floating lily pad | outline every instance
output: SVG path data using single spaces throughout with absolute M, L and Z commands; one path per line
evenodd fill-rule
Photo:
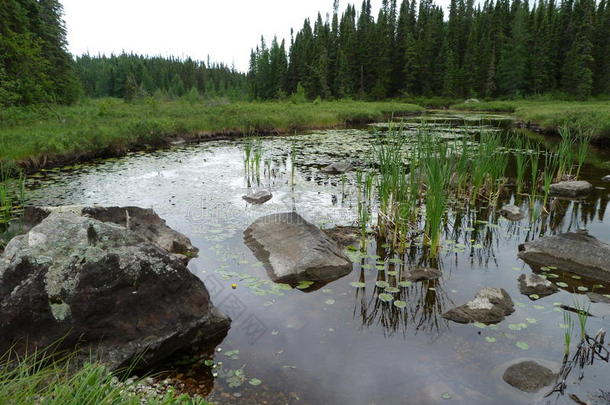
M 389 283 L 385 281 L 378 281 L 375 283 L 377 287 L 386 289 L 385 288 L 389 287 Z
M 517 341 L 515 345 L 519 348 L 523 350 L 529 350 L 529 345 L 525 342 L 519 341 L 518 343 Z
M 578 291 L 585 292 L 589 290 L 587 287 L 583 286 L 578 286 L 577 289 Z
M 532 294 L 528 296 L 531 297 L 529 298 L 536 300 L 540 298 L 541 297 L 537 294 Z
M 312 281 L 302 281 L 295 287 L 298 289 L 306 289 L 310 287 L 310 286 L 314 284 L 314 282 Z
M 496 342 L 496 338 L 494 337 L 489 336 L 485 337 L 485 340 L 489 343 L 494 343 Z
M 394 306 L 395 306 L 402 309 L 403 307 L 404 309 L 407 305 L 407 303 L 405 301 L 397 300 L 393 302 Z
M 350 286 L 357 288 L 362 288 L 366 287 L 366 284 L 363 282 L 352 282 L 351 281 Z
M 385 287 L 385 292 L 390 293 L 396 293 L 400 292 L 400 289 L 395 287 L 387 287 L 386 289 Z
M 380 293 L 378 297 L 381 301 L 385 302 L 389 302 L 393 300 L 393 296 L 391 294 L 383 293 L 381 295 Z
M 397 284 L 401 287 L 406 287 L 404 288 L 412 286 L 412 282 L 410 281 L 402 281 Z
M 447 400 L 451 399 L 451 394 L 447 392 L 446 392 L 441 395 L 441 397 L 442 399 Z
M 261 384 L 262 382 L 261 380 L 256 378 L 253 378 L 249 380 L 249 384 L 255 386 L 257 386 Z
M 481 322 L 475 322 L 472 324 L 476 327 L 483 329 L 487 327 L 487 325 Z
M 326 305 L 333 305 L 335 302 L 335 300 L 331 298 L 332 299 L 327 299 L 325 302 Z
M 567 288 L 568 286 L 568 284 L 564 282 L 556 282 L 556 285 L 562 288 Z

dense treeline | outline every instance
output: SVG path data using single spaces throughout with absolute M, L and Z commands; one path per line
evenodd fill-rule
M 117 97 L 129 100 L 133 99 L 140 95 L 162 94 L 171 97 L 181 97 L 187 94 L 208 97 L 226 96 L 234 99 L 247 97 L 248 89 L 246 75 L 222 64 L 206 63 L 189 59 L 183 60 L 175 58 L 149 57 L 131 54 L 103 56 L 93 57 L 86 55 L 76 58 L 76 69 L 87 96 L 94 97 Z
M 555 0 L 539 0 L 532 7 L 524 0 L 488 0 L 477 6 L 473 0 L 451 0 L 448 19 L 444 18 L 443 10 L 429 0 L 404 0 L 399 8 L 396 0 L 384 0 L 376 20 L 372 15 L 370 0 L 364 0 L 358 12 L 352 4 L 339 16 L 339 0 L 335 0 L 333 15 L 323 20 L 320 14 L 312 25 L 308 18 L 299 32 L 292 34 L 289 46 L 275 38 L 269 46 L 264 40 L 251 54 L 249 76 L 252 96 L 259 99 L 281 98 L 298 90 L 305 92 L 308 97 L 334 98 L 351 97 L 379 99 L 403 95 L 443 95 L 453 97 L 482 97 L 519 96 L 552 92 L 565 92 L 581 100 L 593 95 L 610 94 L 610 3 L 606 0 L 564 0 L 560 3 Z
M 80 86 L 73 70 L 72 59 L 66 48 L 66 32 L 62 19 L 62 7 L 58 0 L 0 0 L 0 105 L 27 104 L 45 102 L 71 103 L 78 98 Z

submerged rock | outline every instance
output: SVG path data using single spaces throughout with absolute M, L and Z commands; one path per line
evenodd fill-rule
M 504 381 L 510 385 L 524 392 L 533 393 L 537 392 L 544 387 L 551 385 L 556 378 L 556 374 L 550 369 L 530 360 L 531 361 L 523 361 L 510 366 L 503 375 Z
M 591 302 L 596 303 L 601 303 L 610 304 L 610 295 L 605 295 L 593 292 L 589 292 L 586 294 Z
M 360 236 L 360 228 L 352 226 L 338 226 L 328 229 L 324 229 L 323 232 L 334 240 L 342 246 L 349 246 L 355 244 Z
M 559 291 L 558 287 L 547 279 L 536 274 L 529 274 L 527 275 L 523 274 L 518 278 L 520 292 L 525 295 L 531 296 L 532 295 L 537 295 L 540 297 L 551 295 Z
M 346 162 L 336 162 L 338 163 L 333 163 L 321 169 L 324 173 L 333 174 L 342 174 L 352 169 L 352 165 L 350 163 Z
M 244 241 L 254 254 L 264 265 L 270 277 L 274 282 L 291 283 L 297 283 L 303 281 L 325 282 L 334 280 L 346 275 L 352 271 L 352 265 L 336 241 L 332 239 L 314 225 L 308 222 L 298 214 L 294 212 L 269 215 L 259 218 L 244 231 Z
M 416 268 L 411 270 L 405 275 L 405 279 L 409 281 L 416 282 L 430 280 L 438 279 L 442 276 L 442 272 L 440 270 L 432 268 Z
M 562 270 L 567 271 L 586 277 L 603 281 L 610 282 L 610 246 L 590 235 L 586 230 L 544 237 L 534 241 L 520 244 L 518 256 L 527 263 L 534 267 L 547 266 L 555 266 Z
M 522 220 L 524 216 L 519 206 L 513 205 L 506 205 L 501 208 L 500 213 L 503 216 L 512 221 L 517 221 Z
M 268 191 L 262 190 L 264 191 L 258 191 L 258 192 L 242 196 L 243 199 L 248 202 L 252 204 L 262 204 L 268 201 L 274 196 Z
M 564 181 L 550 185 L 550 194 L 556 196 L 573 198 L 586 196 L 594 190 L 594 186 L 590 183 L 586 181 Z
M 460 323 L 468 323 L 479 322 L 489 324 L 493 324 L 501 322 L 507 316 L 514 312 L 514 305 L 512 300 L 506 291 L 500 288 L 485 288 L 477 292 L 474 299 L 463 305 L 450 310 L 443 314 L 443 318 L 448 319 Z
M 231 320 L 214 307 L 203 282 L 187 269 L 181 254 L 172 254 L 151 240 L 164 244 L 165 239 L 151 236 L 156 232 L 165 232 L 163 221 L 161 228 L 134 226 L 129 220 L 127 226 L 83 216 L 84 209 L 53 211 L 29 232 L 10 241 L 0 259 L 0 353 L 12 348 L 21 354 L 59 342 L 57 348 L 71 350 L 78 345 L 88 359 L 91 354 L 113 369 L 135 365 L 146 366 L 158 363 L 177 351 L 199 343 L 216 342 L 225 336 Z M 114 209 L 99 209 L 92 210 L 92 215 L 111 217 Z M 144 218 L 151 213 L 141 212 Z M 182 234 L 179 240 L 188 241 Z M 126 210 L 135 214 L 135 208 Z

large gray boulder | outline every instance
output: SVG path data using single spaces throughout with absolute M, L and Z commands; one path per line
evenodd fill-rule
M 514 305 L 512 300 L 506 291 L 500 288 L 484 288 L 477 292 L 474 299 L 463 305 L 452 309 L 443 314 L 442 317 L 458 323 L 470 323 L 479 322 L 487 324 L 493 324 L 501 322 L 507 316 L 514 312 Z
M 264 265 L 270 277 L 274 282 L 289 283 L 297 283 L 301 281 L 328 282 L 337 279 L 350 273 L 352 269 L 352 263 L 344 254 L 338 243 L 312 224 L 295 212 L 273 214 L 259 218 L 244 231 L 244 239 L 246 244 Z
M 586 230 L 548 236 L 529 242 L 520 245 L 518 256 L 532 267 L 549 266 L 555 266 L 562 270 L 567 271 L 583 276 L 603 281 L 610 282 L 610 246 L 590 235 Z
M 83 209 L 53 211 L 27 233 L 10 240 L 0 260 L 0 353 L 12 348 L 21 354 L 59 342 L 57 348 L 71 350 L 78 345 L 88 357 L 90 352 L 113 370 L 137 363 L 141 367 L 156 364 L 176 352 L 200 343 L 217 342 L 225 336 L 230 325 L 230 319 L 215 308 L 202 281 L 187 269 L 182 254 L 172 254 L 147 238 L 154 236 L 155 241 L 164 230 L 146 226 L 141 234 L 125 226 L 82 215 Z M 94 210 L 95 215 L 109 215 L 114 211 Z M 179 244 L 189 240 L 181 235 Z
M 167 226 L 165 221 L 161 218 L 151 209 L 130 206 L 124 207 L 80 206 L 62 206 L 58 207 L 29 207 L 24 210 L 24 224 L 27 230 L 37 225 L 52 213 L 71 213 L 95 219 L 102 222 L 120 225 L 136 233 L 153 244 L 171 254 L 186 264 L 193 257 L 197 255 L 198 251 L 187 237 Z
M 544 387 L 551 385 L 557 376 L 553 371 L 546 367 L 541 365 L 534 361 L 529 360 L 510 365 L 503 375 L 504 381 L 510 385 L 524 392 L 533 393 L 537 392 Z
M 561 182 L 550 185 L 550 194 L 555 196 L 572 198 L 583 197 L 588 195 L 594 190 L 594 186 L 590 183 L 586 181 L 561 181 Z
M 518 278 L 519 284 L 519 288 L 521 293 L 529 296 L 533 299 L 538 299 L 532 296 L 544 297 L 545 296 L 551 295 L 559 291 L 558 287 L 547 279 L 536 274 L 529 274 L 527 275 L 523 274 Z

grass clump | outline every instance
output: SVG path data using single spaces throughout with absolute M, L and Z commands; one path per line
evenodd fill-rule
M 70 358 L 52 358 L 38 354 L 22 357 L 11 357 L 7 354 L 0 358 L 0 404 L 41 405 L 138 405 L 142 403 L 153 405 L 208 405 L 203 399 L 190 397 L 186 395 L 176 395 L 171 390 L 161 396 L 136 394 L 134 388 L 136 383 L 122 382 L 102 365 L 94 363 L 87 363 L 75 370 L 74 365 Z

